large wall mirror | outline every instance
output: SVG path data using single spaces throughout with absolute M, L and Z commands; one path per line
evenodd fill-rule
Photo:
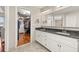
M 18 44 L 17 43 L 18 46 L 29 43 L 30 41 L 30 23 L 31 15 L 30 11 L 29 11 L 25 9 L 21 9 L 23 8 L 20 9 L 19 8 L 17 13 L 18 17 L 18 21 L 17 19 L 18 23 L 17 21 L 18 27 L 18 36 L 17 40 Z

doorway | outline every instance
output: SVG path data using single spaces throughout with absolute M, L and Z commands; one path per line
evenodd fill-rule
M 17 38 L 18 36 L 17 40 L 17 44 L 18 42 L 17 46 L 18 46 L 29 43 L 30 41 L 30 22 L 31 16 L 30 11 L 23 9 L 19 9 L 17 13 L 18 17 L 17 23 L 18 27 L 17 25 L 18 31 L 17 29 L 18 34 Z

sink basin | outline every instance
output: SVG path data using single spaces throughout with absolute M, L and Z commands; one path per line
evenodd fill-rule
M 39 29 L 45 31 L 47 30 L 45 29 Z
M 65 35 L 71 35 L 69 33 L 57 32 L 55 33 Z

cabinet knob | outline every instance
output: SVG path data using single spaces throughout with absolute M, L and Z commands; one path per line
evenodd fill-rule
M 57 44 L 57 46 L 61 48 L 61 45 Z
M 60 47 L 61 49 L 61 44 Z
M 46 46 L 48 45 L 46 44 L 45 44 Z
M 56 45 L 59 47 L 59 44 Z

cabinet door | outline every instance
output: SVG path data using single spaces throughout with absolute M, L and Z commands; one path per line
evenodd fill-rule
M 56 36 L 49 33 L 45 35 L 47 35 L 46 39 L 47 38 L 46 42 L 47 44 L 47 48 L 51 51 L 59 52 L 60 50 L 59 46 L 59 42 L 55 40 L 59 39 L 55 37 Z
M 41 31 L 40 40 L 42 45 L 45 46 L 46 46 L 46 37 L 47 39 L 46 34 L 48 33 L 42 32 Z
M 61 50 L 61 52 L 77 52 L 77 49 L 75 48 L 73 48 L 64 44 L 61 44 L 61 48 L 60 46 Z
M 42 43 L 43 39 L 41 31 L 36 30 L 36 41 L 39 41 L 37 42 Z
M 41 32 L 37 30 L 36 31 L 36 36 L 35 40 L 39 42 L 41 41 Z
M 47 39 L 47 47 L 50 51 L 54 52 L 52 51 L 56 52 L 59 52 L 60 51 L 59 44 L 59 43 L 51 39 Z
M 36 31 L 36 41 L 37 41 L 41 44 L 46 47 L 46 35 L 44 34 L 48 34 L 47 33 L 40 31 Z

